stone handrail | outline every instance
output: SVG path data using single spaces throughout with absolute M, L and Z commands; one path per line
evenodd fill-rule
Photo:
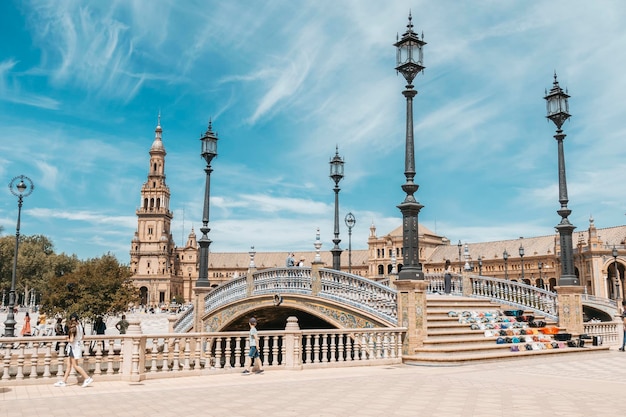
M 620 336 L 622 332 L 622 323 L 615 321 L 610 322 L 585 322 L 583 325 L 584 329 L 584 333 L 590 336 L 601 336 L 603 344 L 613 345 L 617 345 L 621 341 Z
M 119 380 L 136 381 L 177 376 L 212 375 L 223 373 L 242 372 L 248 351 L 248 332 L 211 332 L 197 333 L 145 335 L 135 329 L 136 333 L 117 336 L 86 336 L 84 340 L 83 358 L 80 363 L 96 381 Z M 300 330 L 294 317 L 290 317 L 285 331 L 259 331 L 260 353 L 265 369 L 304 369 L 309 368 L 397 364 L 402 362 L 402 342 L 406 328 L 392 328 Z M 20 384 L 53 384 L 56 380 L 61 379 L 66 366 L 64 350 L 67 338 L 63 336 L 0 338 L 0 386 Z M 77 378 L 73 370 L 68 382 L 75 383 Z
M 205 296 L 204 303 L 204 314 L 209 313 L 227 304 L 244 299 L 248 296 L 257 296 L 271 294 L 297 294 L 313 296 L 344 303 L 380 317 L 393 324 L 397 323 L 397 306 L 396 291 L 386 286 L 359 276 L 324 268 L 319 269 L 316 277 L 312 268 L 306 267 L 285 267 L 265 269 L 252 274 L 252 289 L 251 294 L 247 293 L 248 277 L 239 277 L 217 287 Z M 191 330 L 193 323 L 194 308 L 189 308 L 174 323 L 174 332 L 185 332 Z M 320 284 L 319 288 L 314 288 L 313 281 L 319 277 Z
M 521 309 L 534 311 L 552 320 L 557 321 L 558 317 L 557 298 L 556 293 L 533 286 L 518 282 L 496 278 L 474 275 L 469 275 L 472 287 L 471 296 L 481 298 L 487 298 L 497 302 L 510 305 Z
M 346 274 L 330 269 L 320 269 L 321 289 L 318 295 L 319 297 L 342 302 L 384 318 L 393 323 L 397 323 L 397 291 L 377 282 L 359 276 Z

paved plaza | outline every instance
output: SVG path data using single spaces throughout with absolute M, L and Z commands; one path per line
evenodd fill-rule
M 275 417 L 308 416 L 425 416 L 441 417 L 462 416 L 500 417 L 579 416 L 617 416 L 623 414 L 626 388 L 626 354 L 613 349 L 607 352 L 573 354 L 446 367 L 405 365 L 307 370 L 301 371 L 267 370 L 264 374 L 248 376 L 233 374 L 148 380 L 137 383 L 96 381 L 86 389 L 76 385 L 59 388 L 51 384 L 39 385 L 0 387 L 0 417 L 87 416 L 125 417 L 136 416 L 229 416 L 270 416 Z

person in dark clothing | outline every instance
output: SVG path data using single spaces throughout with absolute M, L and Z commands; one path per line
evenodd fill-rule
M 452 271 L 450 259 L 445 261 L 444 282 L 444 293 L 448 295 L 451 295 L 452 284 L 451 279 L 452 281 Z

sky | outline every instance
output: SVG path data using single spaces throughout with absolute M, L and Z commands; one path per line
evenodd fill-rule
M 403 217 L 397 207 L 403 200 L 406 101 L 402 93 L 407 82 L 396 71 L 395 38 L 405 32 L 410 11 L 416 33 L 424 33 L 424 72 L 415 78 L 414 122 L 417 198 L 423 206 L 418 223 L 454 242 L 481 242 L 554 234 L 559 220 L 557 153 L 554 125 L 546 119 L 545 90 L 551 88 L 555 70 L 561 87 L 568 90 L 571 119 L 563 126 L 571 223 L 585 231 L 592 215 L 598 228 L 624 225 L 625 164 L 626 64 L 626 2 L 618 0 L 457 1 L 293 0 L 240 1 L 160 0 L 79 1 L 73 0 L 0 1 L 0 182 L 7 185 L 18 175 L 29 176 L 36 188 L 23 202 L 20 233 L 27 235 L 42 234 L 52 239 L 56 250 L 85 259 L 111 253 L 127 264 L 132 236 L 136 229 L 141 187 L 147 178 L 150 150 L 159 113 L 167 155 L 165 169 L 171 193 L 172 232 L 176 245 L 184 245 L 192 226 L 200 237 L 205 176 L 199 138 L 211 120 L 218 137 L 218 156 L 212 163 L 209 235 L 212 252 L 311 250 L 319 227 L 324 251 L 333 248 L 334 194 L 329 165 L 336 149 L 345 161 L 345 176 L 339 185 L 340 247 L 348 249 L 349 239 L 343 217 L 351 211 L 357 219 L 351 237 L 352 249 L 365 249 L 371 223 L 381 237 L 400 225 Z M 0 222 L 4 235 L 15 235 L 18 199 L 3 185 L 0 189 Z

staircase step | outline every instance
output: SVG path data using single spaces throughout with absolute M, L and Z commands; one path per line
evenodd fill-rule
M 451 310 L 460 313 L 464 311 L 477 312 L 510 310 L 515 308 L 494 303 L 489 300 L 458 296 L 436 295 L 427 295 L 427 337 L 423 345 L 412 355 L 404 356 L 404 362 L 417 364 L 422 363 L 460 364 L 469 362 L 521 357 L 535 357 L 539 355 L 580 352 L 591 352 L 601 350 L 608 350 L 608 346 L 590 346 L 582 348 L 562 348 L 525 351 L 526 342 L 498 344 L 496 342 L 497 336 L 489 337 L 484 337 L 484 330 L 472 330 L 469 323 L 459 323 L 459 318 L 447 316 Z M 541 315 L 531 311 L 527 311 L 523 314 L 535 316 L 535 319 L 545 321 L 547 326 L 556 326 L 557 324 Z M 514 353 L 509 349 L 516 344 L 520 350 Z
M 498 360 L 521 358 L 529 358 L 546 355 L 565 354 L 588 353 L 609 350 L 609 346 L 592 346 L 580 348 L 570 348 L 538 350 L 511 352 L 510 350 L 474 351 L 453 353 L 445 352 L 438 355 L 433 354 L 427 355 L 417 351 L 414 355 L 403 355 L 403 362 L 406 364 L 412 364 L 416 365 L 423 364 L 431 365 L 435 364 L 448 365 L 458 365 L 479 362 Z

